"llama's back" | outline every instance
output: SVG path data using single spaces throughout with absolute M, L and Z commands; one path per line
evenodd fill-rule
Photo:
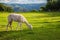
M 8 20 L 10 21 L 14 20 L 12 21 L 18 21 L 22 22 L 27 21 L 23 15 L 14 13 L 12 13 L 8 16 Z

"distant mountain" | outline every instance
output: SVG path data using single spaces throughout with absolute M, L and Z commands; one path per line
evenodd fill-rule
M 21 11 L 30 11 L 35 9 L 38 10 L 41 8 L 39 7 L 43 7 L 47 4 L 45 3 L 42 3 L 38 4 L 7 4 L 5 5 L 13 7 L 14 11 L 18 12 Z

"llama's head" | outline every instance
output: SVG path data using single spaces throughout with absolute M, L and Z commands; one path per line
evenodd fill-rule
M 28 25 L 28 26 L 31 31 L 33 29 L 31 24 Z

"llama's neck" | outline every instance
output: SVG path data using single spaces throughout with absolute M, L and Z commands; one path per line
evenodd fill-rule
M 29 24 L 26 20 L 25 24 L 28 26 Z
M 32 25 L 31 25 L 27 22 L 24 23 L 28 26 L 28 27 L 31 31 L 32 29 Z

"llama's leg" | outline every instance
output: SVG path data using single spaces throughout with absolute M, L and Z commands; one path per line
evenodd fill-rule
M 22 30 L 22 23 L 19 23 L 20 27 L 20 30 Z
M 6 31 L 8 31 L 9 21 L 7 25 Z
M 12 29 L 11 24 L 12 26 L 12 20 L 10 16 L 8 18 L 7 30 L 8 32 L 8 27 L 10 27 L 11 29 L 12 31 Z
M 17 30 L 18 30 L 19 24 L 18 22 L 16 29 Z
M 19 26 L 20 26 L 20 30 L 22 30 L 22 23 L 18 23 L 17 27 L 16 28 L 17 31 Z
M 9 22 L 8 22 L 6 31 L 7 30 L 8 32 L 8 27 L 10 27 L 12 31 L 12 27 L 11 24 L 12 26 L 12 21 L 11 21 Z
M 10 26 L 10 27 L 12 31 L 12 26 L 11 25 L 12 25 L 12 21 L 8 23 L 10 23 Z

